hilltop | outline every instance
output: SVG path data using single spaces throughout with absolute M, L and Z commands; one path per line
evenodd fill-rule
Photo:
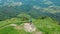
M 23 15 L 23 14 L 18 15 L 17 17 L 9 19 L 2 21 L 0 21 L 0 34 L 34 34 L 34 32 L 26 32 L 23 27 L 22 29 L 20 28 L 24 26 L 22 25 L 25 23 L 29 22 L 30 17 L 32 20 L 32 22 L 35 26 L 37 30 L 38 31 L 43 33 L 44 34 L 60 34 L 60 26 L 57 24 L 58 22 L 49 17 L 42 18 L 42 17 L 36 19 L 31 17 L 32 16 L 30 16 L 26 14 L 25 13 L 24 16 Z M 18 29 L 16 29 L 12 26 L 8 26 L 11 24 L 17 24 L 14 26 L 18 25 Z M 25 15 L 27 17 L 23 18 Z M 25 18 L 27 18 L 28 16 L 28 19 Z M 21 30 L 17 30 L 20 29 L 21 29 Z M 24 20 L 23 21 L 23 19 L 24 19 Z

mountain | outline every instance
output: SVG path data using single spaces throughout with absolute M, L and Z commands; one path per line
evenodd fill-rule
M 9 18 L 9 19 L 14 17 L 21 13 L 23 13 L 23 12 L 28 14 L 32 16 L 34 18 L 41 16 L 48 16 L 54 18 L 54 16 L 56 16 L 56 19 L 59 20 L 60 20 L 60 18 L 57 19 L 57 17 L 58 13 L 57 15 L 54 15 L 58 12 L 59 13 L 60 13 L 60 3 L 59 5 L 60 1 L 59 3 L 60 0 L 54 0 L 56 1 L 50 0 L 0 0 L 0 20 L 4 20 Z M 60 16 L 58 16 L 58 17 L 59 17 Z
M 44 19 L 39 18 L 37 19 L 33 18 L 32 19 L 30 15 L 25 14 L 21 14 L 17 16 L 17 17 L 5 20 L 4 21 L 0 21 L 0 34 L 36 34 L 36 32 L 42 33 L 41 32 L 44 34 L 56 34 L 54 33 L 58 34 L 56 33 L 60 34 L 60 25 L 57 24 L 58 22 L 54 20 L 51 20 L 53 19 L 49 17 L 45 17 Z M 36 28 L 36 31 L 30 32 L 28 32 L 24 29 L 26 28 L 24 28 L 26 26 L 28 27 L 27 28 L 29 30 L 28 28 L 29 26 L 27 26 L 29 24 L 25 25 L 25 26 L 23 25 L 26 23 L 30 23 L 29 20 L 30 17 L 32 20 L 32 24 L 34 24 Z M 22 16 L 26 16 L 24 17 L 26 18 L 29 17 L 27 18 L 29 19 L 24 19 L 24 21 Z M 34 28 L 34 26 L 31 26 L 32 27 Z M 21 17 L 20 18 L 20 16 L 21 16 Z M 27 22 L 27 20 L 28 20 L 28 21 Z M 47 31 L 47 29 L 48 29 L 48 30 Z
M 0 34 L 60 34 L 60 0 L 0 0 Z M 27 29 L 29 30 L 32 31 L 33 28 L 34 32 L 28 32 L 28 31 L 26 31 Z M 36 27 L 36 30 L 34 30 L 34 26 Z M 25 25 L 26 23 L 27 25 Z M 33 26 L 31 26 L 33 24 Z M 27 27 L 25 28 L 25 26 Z M 29 26 L 28 25 L 29 25 Z M 26 30 L 25 29 L 26 29 Z

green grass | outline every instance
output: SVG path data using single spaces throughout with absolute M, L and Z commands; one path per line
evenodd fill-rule
M 57 24 L 57 21 L 52 20 L 50 17 L 48 17 L 44 19 L 33 19 L 32 17 L 33 24 L 36 26 L 37 30 L 43 32 L 45 34 L 60 34 L 60 25 Z M 24 23 L 28 21 L 27 20 L 23 21 L 21 21 L 21 18 L 10 18 L 12 19 L 8 19 L 4 21 L 0 21 L 0 34 L 32 34 L 34 33 L 30 33 L 23 30 L 25 29 L 17 30 L 10 26 L 4 27 L 5 26 L 10 24 L 15 23 L 19 25 Z M 2 28 L 3 27 L 5 28 Z
M 0 29 L 0 34 L 32 34 L 28 32 L 26 32 L 22 29 L 23 30 L 17 30 L 10 26 Z
M 56 24 L 56 21 L 54 21 L 50 18 L 45 18 L 47 19 L 42 19 L 34 20 L 34 22 L 33 22 L 37 28 L 39 30 L 43 32 L 45 32 L 45 34 L 52 34 L 57 33 L 55 34 L 60 34 L 60 26 Z

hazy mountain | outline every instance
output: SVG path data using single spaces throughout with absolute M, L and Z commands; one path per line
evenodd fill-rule
M 11 17 L 14 17 L 19 14 L 23 12 L 26 13 L 32 16 L 32 17 L 38 17 L 38 16 L 50 16 L 51 17 L 51 16 L 53 17 L 58 15 L 57 12 L 59 13 L 60 12 L 60 4 L 59 4 L 60 3 L 60 0 L 0 0 L 0 21 L 1 19 L 3 20 L 3 19 L 6 19 L 6 18 L 11 18 Z M 55 15 L 56 13 L 57 15 Z M 2 19 L 2 18 L 4 18 Z M 59 17 L 59 16 L 58 16 Z M 57 18 L 57 17 L 56 18 Z M 60 19 L 59 20 L 60 20 Z

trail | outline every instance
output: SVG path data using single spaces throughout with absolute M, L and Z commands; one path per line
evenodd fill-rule
M 3 28 L 10 26 L 15 26 L 13 24 L 10 24 L 0 27 L 0 29 Z M 16 24 L 15 23 L 15 25 L 16 25 Z

